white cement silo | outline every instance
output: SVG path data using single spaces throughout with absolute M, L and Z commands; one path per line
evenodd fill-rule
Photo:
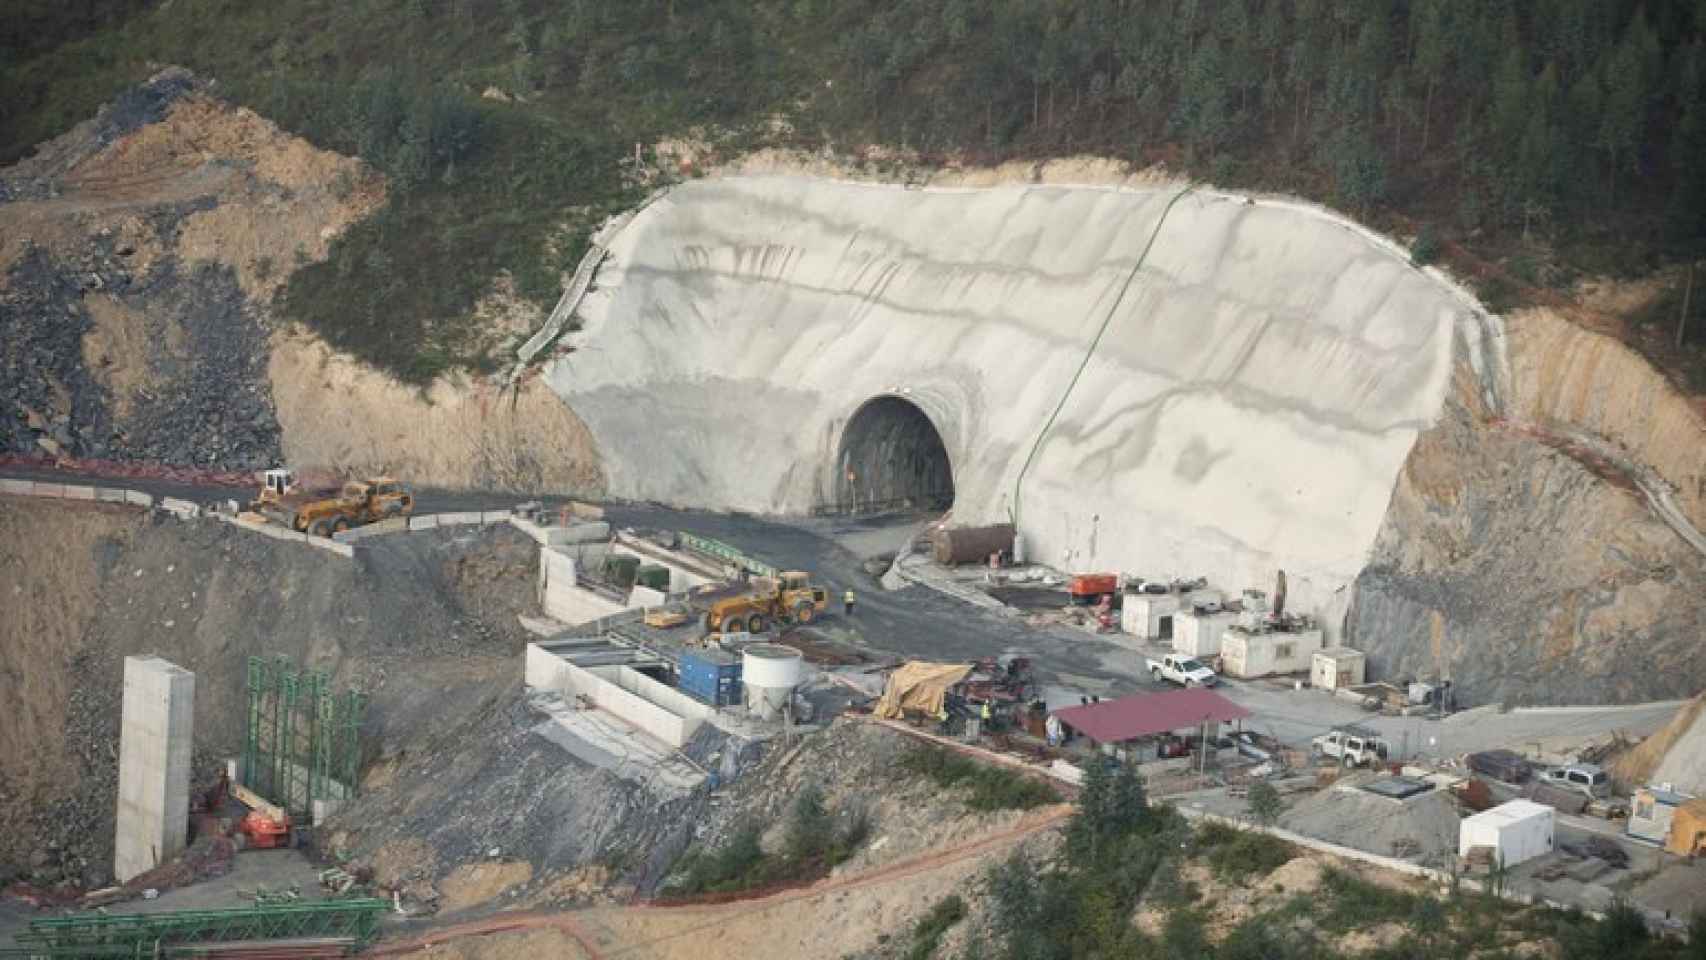
M 760 643 L 746 646 L 742 652 L 742 676 L 746 704 L 750 712 L 765 719 L 779 716 L 803 678 L 803 656 L 797 649 L 775 644 Z

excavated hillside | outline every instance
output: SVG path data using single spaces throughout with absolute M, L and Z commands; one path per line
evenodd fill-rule
M 523 636 L 514 615 L 532 604 L 537 544 L 505 527 L 476 534 L 426 533 L 382 541 L 350 562 L 213 523 L 187 524 L 127 508 L 0 498 L 0 572 L 6 615 L 0 618 L 0 685 L 9 708 L 0 730 L 0 867 L 0 882 L 16 874 L 95 889 L 110 878 L 123 657 L 155 653 L 195 673 L 196 784 L 206 787 L 217 777 L 219 758 L 238 755 L 244 726 L 247 657 L 282 655 L 370 693 L 368 739 L 373 754 L 415 750 L 448 723 L 481 715 L 517 687 Z
M 1419 438 L 1402 471 L 1368 567 L 1359 579 L 1346 633 L 1380 675 L 1438 676 L 1453 679 L 1468 702 L 1578 703 L 1623 702 L 1691 696 L 1706 687 L 1706 659 L 1700 656 L 1706 605 L 1699 587 L 1706 577 L 1706 558 L 1692 540 L 1703 513 L 1700 494 L 1701 420 L 1655 370 L 1620 344 L 1539 309 L 1510 317 L 1509 372 L 1504 410 L 1488 409 L 1473 372 L 1460 365 L 1442 417 Z
M 253 113 L 216 100 L 211 85 L 181 69 L 166 69 L 14 167 L 0 171 L 0 453 L 158 462 L 238 471 L 285 462 L 358 472 L 389 471 L 424 485 L 529 491 L 597 491 L 601 481 L 596 453 L 575 416 L 537 385 L 504 395 L 473 378 L 450 377 L 421 392 L 337 353 L 310 332 L 292 329 L 278 317 L 273 299 L 297 267 L 324 259 L 340 233 L 387 201 L 384 179 L 357 160 L 318 149 Z M 518 338 L 538 322 L 538 309 L 516 299 L 501 276 L 478 312 L 488 326 Z

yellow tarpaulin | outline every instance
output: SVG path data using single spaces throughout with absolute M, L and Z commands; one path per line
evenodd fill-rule
M 1665 848 L 1671 853 L 1686 857 L 1706 852 L 1706 798 L 1690 800 L 1675 809 L 1672 818 L 1670 832 Z
M 904 664 L 890 675 L 881 698 L 875 708 L 875 715 L 882 718 L 899 719 L 907 712 L 919 712 L 933 717 L 942 711 L 947 691 L 970 674 L 973 668 L 967 664 L 947 664 L 915 661 Z

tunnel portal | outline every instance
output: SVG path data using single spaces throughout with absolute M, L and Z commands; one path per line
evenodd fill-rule
M 928 415 L 914 403 L 900 397 L 884 396 L 867 401 L 854 413 L 842 435 L 838 460 L 840 468 L 835 506 L 839 512 L 865 513 L 895 510 L 944 510 L 953 504 L 955 491 L 951 464 L 944 441 Z

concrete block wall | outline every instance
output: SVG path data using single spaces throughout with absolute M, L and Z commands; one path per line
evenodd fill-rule
M 708 720 L 717 715 L 716 709 L 683 693 L 678 689 L 659 682 L 646 674 L 627 666 L 618 666 L 606 668 L 595 668 L 596 673 L 614 682 L 624 690 L 643 697 L 649 701 L 679 715 L 700 720 Z
M 558 547 L 541 547 L 539 575 L 539 595 L 542 608 L 547 615 L 560 622 L 573 626 L 628 609 L 625 604 L 615 602 L 576 586 L 576 559 Z
M 660 552 L 640 551 L 618 540 L 611 544 L 612 552 L 623 555 L 638 557 L 645 564 L 661 566 L 670 571 L 669 592 L 675 594 L 683 593 L 697 586 L 713 582 L 713 578 L 659 556 Z
M 528 686 L 535 689 L 558 693 L 566 699 L 585 697 L 595 705 L 672 747 L 683 746 L 704 720 L 699 716 L 684 716 L 650 700 L 644 695 L 623 688 L 622 683 L 627 681 L 636 689 L 656 694 L 631 678 L 624 679 L 618 671 L 629 669 L 624 667 L 598 668 L 598 672 L 578 667 L 534 644 L 529 644 L 524 671 Z M 669 693 L 675 692 L 637 673 L 638 678 Z
M 407 518 L 398 517 L 353 528 L 333 534 L 332 540 L 343 543 L 354 542 L 375 536 L 409 531 L 409 522 Z
M 120 745 L 119 791 L 115 831 L 115 877 L 124 883 L 180 854 L 185 846 L 188 821 L 191 759 L 193 743 L 194 674 L 158 657 L 131 656 L 125 659 Z
M 153 497 L 138 491 L 79 484 L 54 483 L 12 479 L 0 479 L 0 494 L 93 502 L 124 503 L 145 507 L 153 507 Z

